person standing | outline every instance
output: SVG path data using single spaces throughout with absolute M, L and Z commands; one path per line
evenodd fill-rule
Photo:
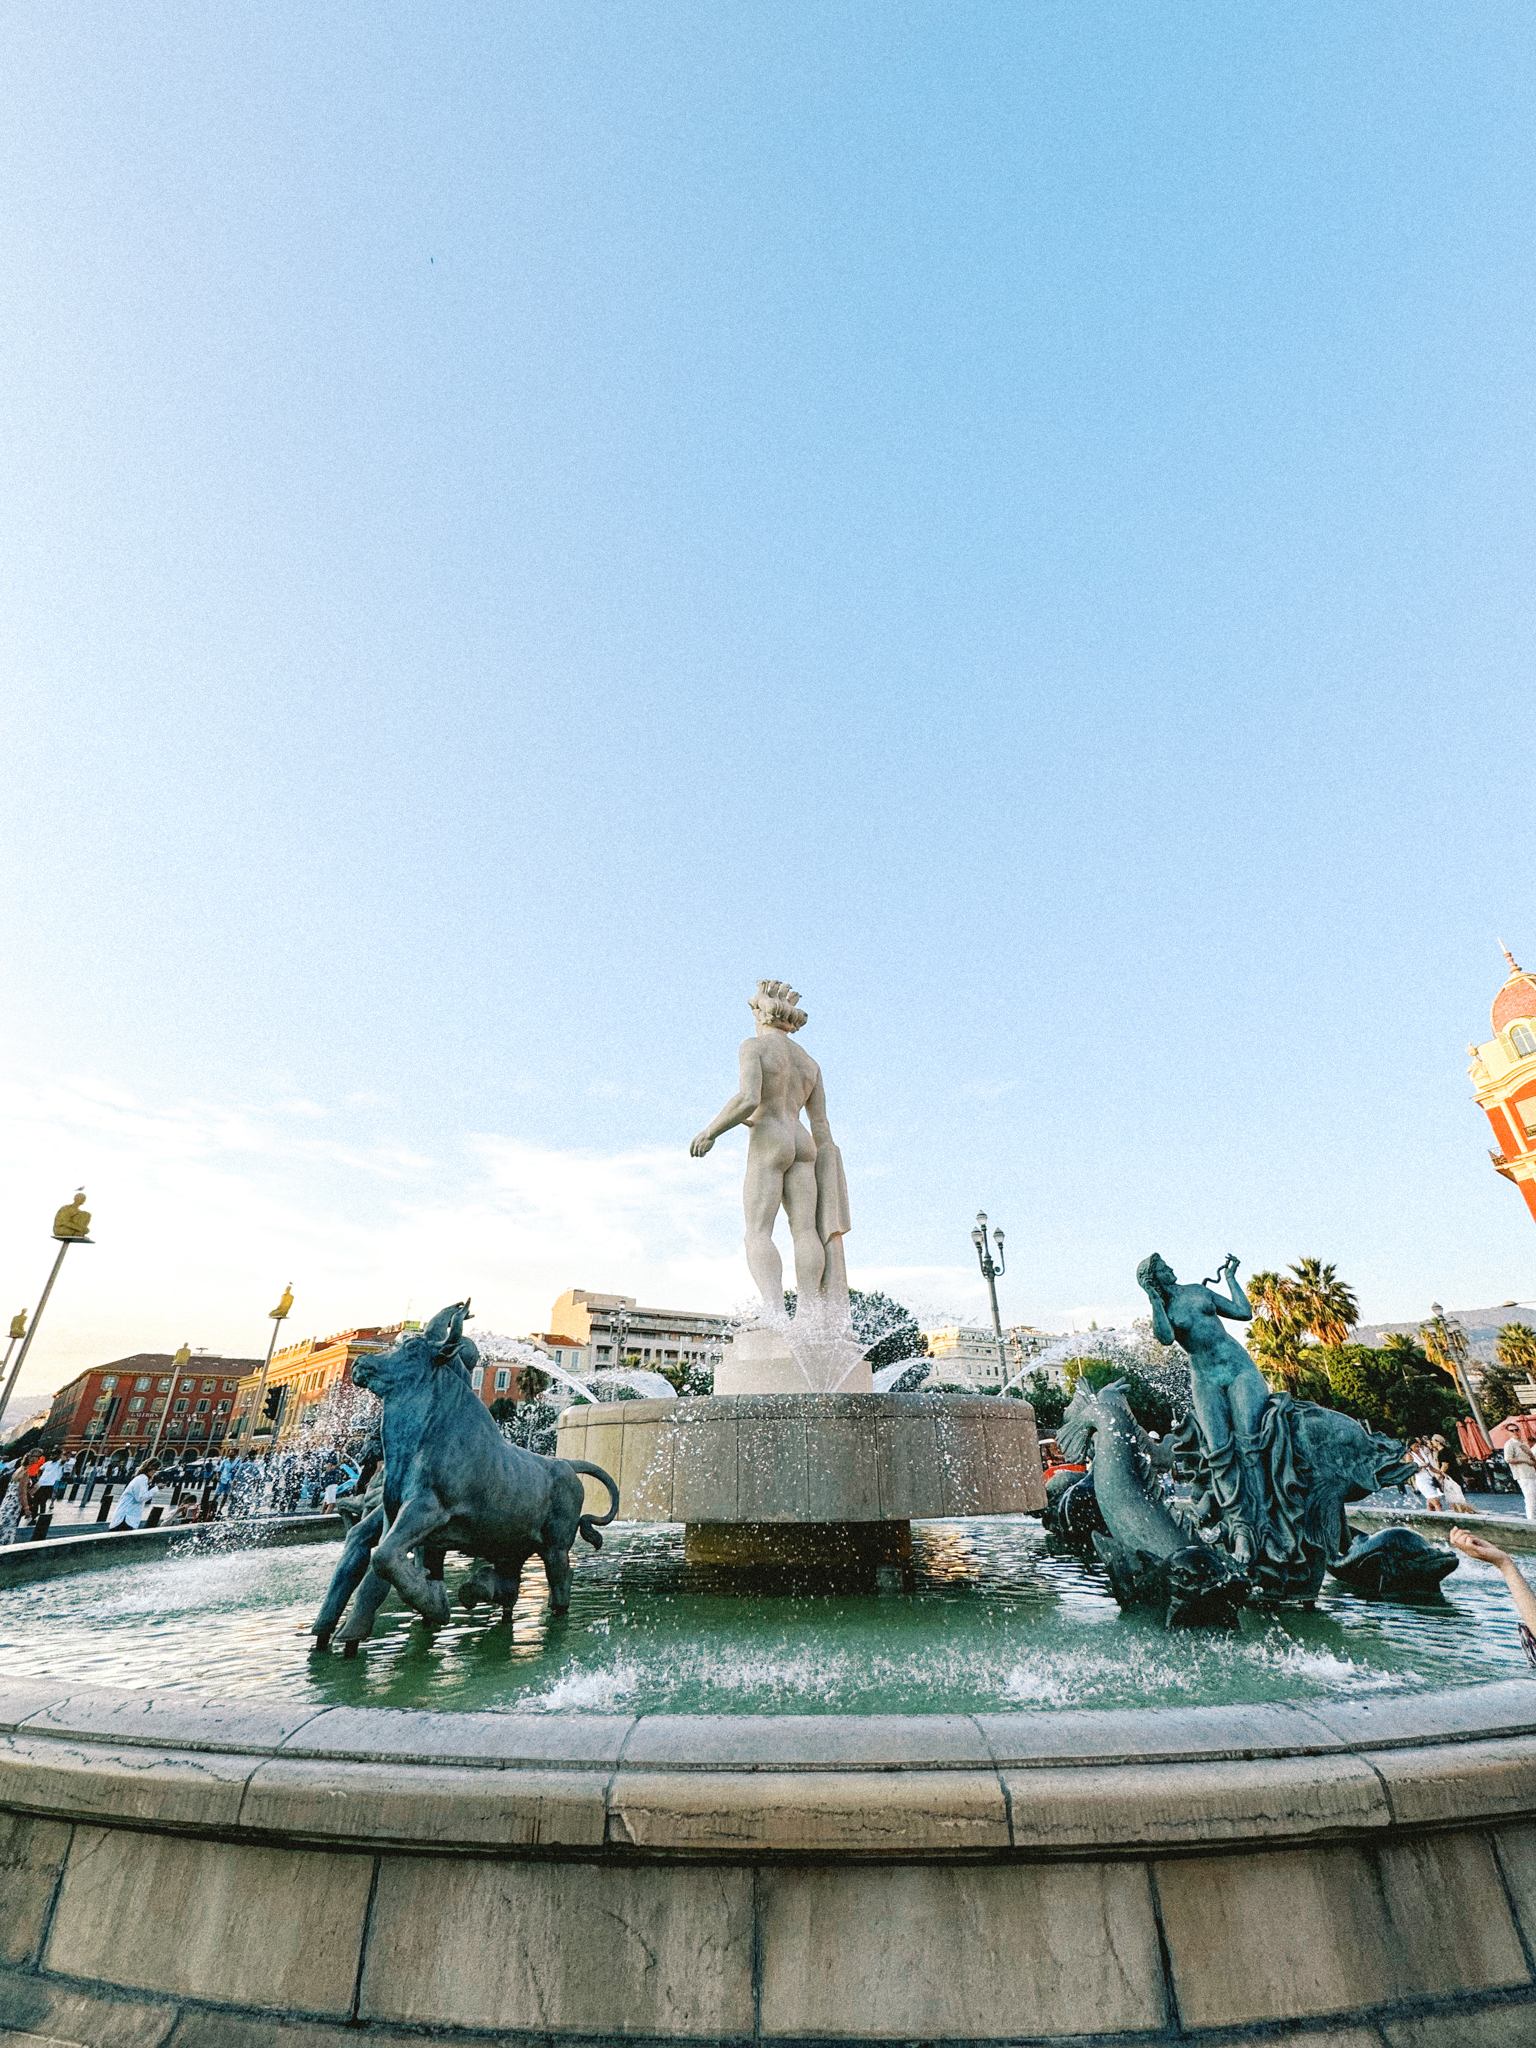
M 112 1507 L 108 1523 L 109 1531 L 125 1527 L 135 1531 L 141 1526 L 147 1513 L 158 1466 L 157 1460 L 150 1460 L 138 1470 Z
M 1408 1448 L 1408 1454 L 1416 1466 L 1412 1484 L 1424 1500 L 1429 1512 L 1439 1513 L 1442 1508 L 1443 1497 L 1440 1476 L 1433 1454 L 1425 1440 L 1421 1438 L 1413 1442 Z
M 17 1539 L 20 1520 L 30 1512 L 30 1481 L 23 1462 L 19 1458 L 8 1469 L 8 1477 L 0 1503 L 0 1546 L 14 1544 Z
M 1511 1433 L 1503 1447 L 1502 1456 L 1523 1497 L 1527 1521 L 1536 1522 L 1536 1457 L 1523 1437 L 1517 1433 Z
M 215 1509 L 217 1516 L 226 1513 L 233 1484 L 235 1467 L 227 1452 L 223 1457 L 218 1468 L 217 1483 L 215 1497 Z
M 64 1475 L 64 1468 L 50 1450 L 32 1484 L 32 1518 L 34 1522 L 41 1521 L 53 1508 L 53 1491 Z
M 1442 1435 L 1436 1435 L 1429 1440 L 1428 1449 L 1440 1487 L 1442 1502 L 1449 1502 L 1451 1510 L 1471 1514 L 1483 1512 L 1470 1503 L 1452 1467 L 1446 1438 Z

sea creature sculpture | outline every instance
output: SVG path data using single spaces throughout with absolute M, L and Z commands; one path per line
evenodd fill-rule
M 1066 1551 L 1089 1562 L 1097 1562 L 1094 1538 L 1109 1532 L 1097 1502 L 1092 1473 L 1068 1472 L 1055 1474 L 1046 1484 L 1046 1504 L 1041 1517 L 1050 1549 Z
M 1248 1578 L 1229 1557 L 1183 1525 L 1148 1489 L 1154 1465 L 1154 1447 L 1129 1410 L 1124 1380 L 1097 1389 L 1082 1377 L 1055 1436 L 1065 1456 L 1075 1464 L 1092 1444 L 1094 1498 L 1109 1534 L 1093 1534 L 1094 1550 L 1108 1571 L 1112 1590 L 1122 1607 L 1151 1607 L 1167 1625 L 1233 1627 L 1251 1588 Z
M 391 1350 L 361 1358 L 353 1368 L 354 1380 L 381 1397 L 385 1480 L 383 1504 L 353 1527 L 313 1629 L 319 1647 L 326 1648 L 353 1594 L 357 1594 L 341 1636 L 350 1656 L 371 1632 L 374 1615 L 392 1587 L 433 1626 L 447 1621 L 450 1601 L 442 1580 L 443 1560 L 451 1548 L 484 1562 L 464 1591 L 511 1606 L 527 1559 L 537 1553 L 543 1560 L 555 1613 L 568 1610 L 571 1588 L 570 1548 L 578 1533 L 594 1548 L 601 1548 L 600 1529 L 617 1516 L 620 1492 L 610 1474 L 592 1463 L 539 1456 L 508 1443 L 469 1381 L 478 1352 L 462 1331 L 469 1304 L 459 1302 L 439 1312 L 423 1329 L 405 1335 Z M 602 1516 L 583 1513 L 582 1473 L 607 1486 L 610 1510 Z
M 1389 1527 L 1368 1538 L 1361 1537 L 1346 1554 L 1328 1565 L 1329 1574 L 1351 1591 L 1369 1597 L 1434 1591 L 1459 1564 L 1455 1553 L 1430 1542 L 1416 1531 L 1402 1527 Z

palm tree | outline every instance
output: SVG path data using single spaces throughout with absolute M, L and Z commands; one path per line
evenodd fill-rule
M 1246 1291 L 1255 1311 L 1247 1346 L 1271 1383 L 1291 1381 L 1300 1367 L 1300 1338 L 1303 1326 L 1299 1318 L 1293 1282 L 1272 1271 L 1261 1271 L 1250 1276 Z
M 1496 1350 L 1498 1361 L 1513 1373 L 1523 1373 L 1529 1378 L 1536 1378 L 1536 1328 L 1516 1322 L 1502 1326 L 1497 1333 Z
M 1359 1318 L 1358 1300 L 1353 1290 L 1337 1276 L 1336 1266 L 1314 1257 L 1304 1257 L 1291 1267 L 1291 1290 L 1298 1322 L 1322 1345 L 1333 1348 L 1343 1347 Z

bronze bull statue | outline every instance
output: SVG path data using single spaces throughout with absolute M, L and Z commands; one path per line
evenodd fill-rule
M 544 1563 L 554 1613 L 568 1610 L 572 1575 L 570 1551 L 578 1533 L 594 1548 L 601 1548 L 600 1529 L 618 1513 L 619 1491 L 612 1477 L 597 1465 L 536 1455 L 508 1443 L 470 1382 L 469 1370 L 479 1355 L 462 1331 L 469 1304 L 457 1302 L 387 1351 L 358 1360 L 352 1378 L 382 1400 L 384 1502 L 354 1527 L 312 1629 L 319 1648 L 326 1648 L 351 1600 L 342 1640 L 350 1657 L 371 1632 L 374 1616 L 392 1587 L 434 1627 L 448 1620 L 449 1597 L 442 1580 L 443 1560 L 450 1549 L 481 1560 L 481 1567 L 459 1592 L 466 1607 L 482 1599 L 512 1606 L 526 1560 L 536 1553 Z M 583 1473 L 607 1486 L 611 1505 L 604 1516 L 583 1513 Z

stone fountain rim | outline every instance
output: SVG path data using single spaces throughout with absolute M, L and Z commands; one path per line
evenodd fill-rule
M 278 1699 L 224 1699 L 30 1681 L 0 1686 L 0 1808 L 94 1824 L 137 1824 L 262 1840 L 500 1855 L 646 1853 L 662 1857 L 826 1853 L 873 1857 L 1063 1856 L 1327 1839 L 1376 1839 L 1431 1826 L 1465 1827 L 1536 1812 L 1536 1694 L 1524 1680 L 1501 1680 L 1425 1695 L 1381 1695 L 1369 1701 L 939 1716 L 516 1716 L 423 1709 L 288 1706 Z
M 149 1825 L 275 1841 L 297 1839 L 512 1855 L 617 1850 L 673 1855 L 828 1853 L 880 1857 L 1027 1853 L 1049 1856 L 1360 1836 L 1536 1814 L 1536 1682 L 1513 1677 L 1423 1692 L 1387 1691 L 1356 1699 L 1132 1709 L 1055 1708 L 973 1715 L 518 1715 L 433 1708 L 325 1706 L 35 1680 L 0 1683 L 0 1808 L 89 1822 Z M 100 1569 L 195 1540 L 197 1531 L 158 1531 L 37 1546 L 56 1568 Z M 267 1539 L 283 1543 L 333 1536 L 337 1518 L 308 1516 L 273 1525 Z M 33 1545 L 0 1551 L 0 1576 L 16 1581 Z

